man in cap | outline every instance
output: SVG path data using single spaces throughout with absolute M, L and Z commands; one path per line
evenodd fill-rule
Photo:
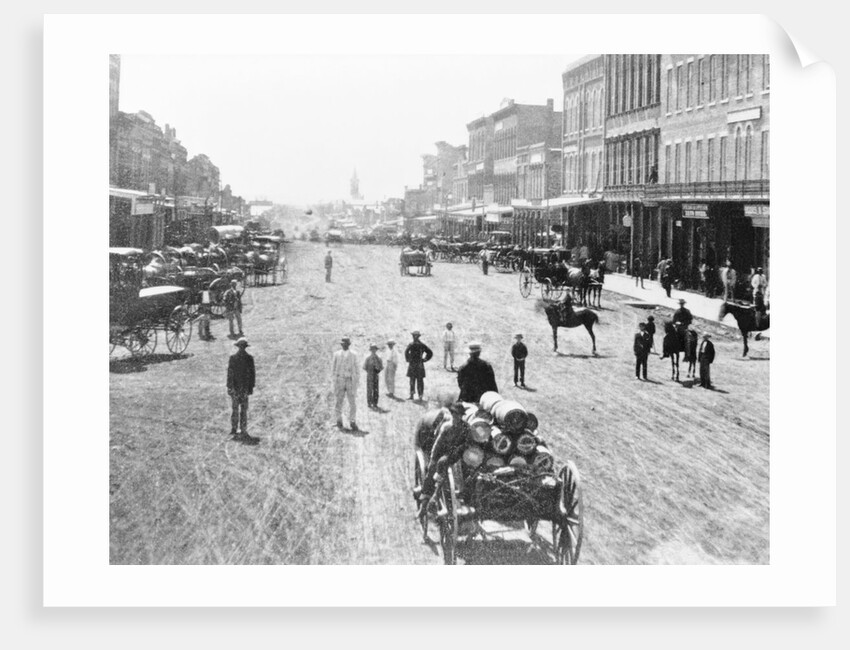
M 424 363 L 428 362 L 433 356 L 432 350 L 426 345 L 419 340 L 421 335 L 419 331 L 414 331 L 411 333 L 413 340 L 407 347 L 405 351 L 405 359 L 408 364 L 407 376 L 410 381 L 410 400 L 414 399 L 414 388 L 418 393 L 419 399 L 422 399 L 424 392 L 424 384 L 425 370 Z
M 481 344 L 477 342 L 471 342 L 468 347 L 469 357 L 467 361 L 458 371 L 458 384 L 461 390 L 457 401 L 466 402 L 478 402 L 482 394 L 489 391 L 498 391 L 494 373 L 491 364 L 481 359 Z
M 515 341 L 511 349 L 511 354 L 514 360 L 514 385 L 518 387 L 518 383 L 525 389 L 525 360 L 528 355 L 528 350 L 524 343 L 522 334 L 515 334 Z
M 395 348 L 395 340 L 390 338 L 387 342 L 387 353 L 384 361 L 385 369 L 384 375 L 385 379 L 385 383 L 388 391 L 387 395 L 392 398 L 394 397 L 396 372 L 399 361 L 399 357 L 398 352 Z
M 383 369 L 383 362 L 377 355 L 378 346 L 374 344 L 369 345 L 370 353 L 364 362 L 363 369 L 366 373 L 367 378 L 366 389 L 367 404 L 368 408 L 377 408 L 379 396 L 379 374 Z
M 350 337 L 344 336 L 340 340 L 341 350 L 336 351 L 333 356 L 332 373 L 334 385 L 336 423 L 339 428 L 343 428 L 342 413 L 343 400 L 347 398 L 349 406 L 349 415 L 350 427 L 353 431 L 357 431 L 356 418 L 356 405 L 355 398 L 359 376 L 359 368 L 356 355 L 350 348 Z
M 330 250 L 328 250 L 324 259 L 324 265 L 326 272 L 326 279 L 325 277 L 327 283 L 331 282 L 331 277 L 333 265 L 333 261 L 332 254 Z
M 242 320 L 241 314 L 242 312 L 242 292 L 239 291 L 237 280 L 233 279 L 230 283 L 230 288 L 223 294 L 223 300 L 225 307 L 225 315 L 228 317 L 230 334 L 231 337 L 243 337 Z M 238 326 L 238 333 L 234 332 L 234 319 Z
M 713 388 L 710 376 L 710 366 L 713 362 L 715 357 L 715 352 L 713 344 L 710 339 L 710 333 L 703 333 L 702 341 L 699 348 L 698 355 L 698 359 L 700 371 L 700 386 L 709 389 Z
M 444 350 L 444 369 L 447 369 L 447 362 L 450 361 L 450 367 L 453 372 L 455 370 L 454 363 L 455 334 L 453 331 L 453 324 L 450 322 L 446 324 L 446 328 L 443 333 L 442 338 Z
M 255 385 L 255 366 L 253 357 L 245 350 L 249 345 L 247 340 L 243 336 L 233 344 L 239 349 L 230 357 L 228 366 L 226 386 L 232 401 L 231 426 L 231 435 L 245 440 L 253 440 L 247 433 L 247 417 L 249 397 L 253 392 Z M 237 435 L 237 426 L 241 433 Z

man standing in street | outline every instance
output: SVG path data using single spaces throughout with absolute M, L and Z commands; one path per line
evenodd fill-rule
M 331 282 L 331 278 L 333 263 L 332 252 L 328 250 L 324 259 L 324 263 L 326 274 L 325 280 L 327 284 Z
M 767 288 L 767 279 L 763 272 L 762 267 L 758 267 L 753 275 L 751 279 L 751 283 L 754 307 L 754 315 L 756 327 L 760 329 L 763 318 L 766 313 L 765 297 Z
M 460 391 L 458 401 L 477 403 L 482 394 L 489 391 L 498 391 L 493 368 L 490 363 L 480 359 L 481 343 L 473 342 L 468 345 L 469 356 L 468 361 L 460 367 L 457 378 Z
M 350 427 L 353 431 L 357 431 L 356 418 L 356 403 L 355 399 L 359 375 L 359 369 L 356 355 L 350 348 L 350 340 L 349 336 L 342 336 L 340 343 L 342 349 L 335 352 L 333 358 L 332 373 L 334 385 L 336 423 L 338 428 L 343 428 L 342 413 L 343 400 L 347 398 L 349 406 L 349 415 Z
M 642 322 L 639 325 L 639 330 L 634 337 L 634 344 L 633 348 L 636 359 L 635 371 L 637 379 L 641 380 L 641 372 L 643 381 L 647 379 L 647 369 L 649 352 L 651 347 L 650 337 L 646 329 L 646 323 Z
M 640 288 L 644 288 L 644 279 L 645 275 L 643 267 L 642 260 L 638 257 L 634 259 L 632 272 L 635 280 L 635 286 L 637 287 L 640 282 Z
M 523 341 L 523 334 L 515 334 L 515 342 L 512 347 L 511 352 L 514 362 L 514 385 L 518 387 L 518 381 L 520 386 L 525 388 L 525 360 L 528 355 L 528 350 Z
M 725 269 L 722 275 L 724 284 L 724 301 L 730 301 L 734 300 L 737 281 L 737 274 L 730 260 L 727 260 Z
M 379 396 L 379 375 L 383 368 L 383 362 L 377 355 L 378 346 L 375 344 L 370 344 L 370 353 L 364 362 L 363 369 L 366 373 L 367 378 L 366 389 L 367 407 L 377 409 Z
M 700 386 L 709 389 L 713 389 L 710 376 L 710 366 L 713 362 L 715 357 L 715 352 L 713 344 L 708 333 L 704 333 L 703 338 L 698 353 L 698 359 L 700 371 Z
M 211 312 L 210 292 L 205 289 L 202 293 L 201 303 L 199 307 L 198 324 L 199 339 L 206 341 L 210 341 L 214 340 L 210 330 Z
M 489 260 L 489 253 L 486 248 L 481 250 L 480 256 L 483 274 L 488 276 Z
M 249 345 L 244 336 L 233 344 L 239 349 L 229 359 L 226 384 L 227 390 L 232 402 L 231 425 L 231 434 L 234 438 L 249 442 L 258 441 L 247 434 L 247 417 L 249 397 L 253 392 L 255 385 L 255 366 L 253 357 L 245 351 Z M 240 433 L 236 433 L 238 426 Z
M 447 362 L 450 361 L 450 370 L 455 372 L 454 361 L 455 334 L 453 331 L 453 324 L 450 322 L 446 324 L 446 328 L 443 333 L 442 338 L 444 350 L 444 369 L 447 369 Z
M 405 351 L 405 359 L 408 364 L 407 376 L 410 382 L 410 400 L 414 400 L 414 388 L 418 392 L 418 396 L 421 401 L 424 393 L 424 384 L 425 370 L 424 363 L 428 362 L 433 356 L 432 350 L 426 345 L 419 340 L 421 335 L 419 331 L 414 331 L 411 333 L 413 340 L 407 347 Z
M 242 316 L 242 293 L 238 289 L 238 285 L 237 280 L 231 280 L 230 287 L 223 295 L 223 300 L 225 307 L 225 313 L 229 322 L 230 337 L 243 337 Z M 238 333 L 234 332 L 234 319 L 238 326 Z
M 396 372 L 399 361 L 399 357 L 398 352 L 395 348 L 395 343 L 394 339 L 388 339 L 387 344 L 388 349 L 385 360 L 385 381 L 389 397 L 394 398 Z

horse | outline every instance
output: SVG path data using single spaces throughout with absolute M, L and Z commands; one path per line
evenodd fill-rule
M 599 320 L 597 314 L 591 310 L 587 309 L 573 310 L 571 297 L 568 293 L 561 302 L 538 301 L 538 308 L 542 305 L 548 321 L 552 329 L 554 352 L 558 351 L 557 332 L 558 327 L 574 328 L 582 325 L 587 329 L 592 341 L 592 355 L 597 356 L 596 341 L 593 331 L 593 327 Z
M 681 340 L 674 324 L 670 321 L 665 321 L 664 328 L 665 333 L 662 344 L 662 358 L 671 358 L 671 381 L 679 381 L 679 355 L 682 350 Z
M 743 338 L 743 356 L 746 357 L 748 353 L 748 338 L 750 332 L 761 332 L 769 329 L 769 314 L 765 313 L 757 320 L 756 315 L 755 308 L 751 306 L 742 305 L 724 300 L 720 307 L 718 320 L 722 321 L 727 313 L 732 314 L 736 321 Z M 759 334 L 755 339 L 758 340 Z
M 588 300 L 588 288 L 590 284 L 590 269 L 586 264 L 581 267 L 572 267 L 564 265 L 555 269 L 554 277 L 560 285 L 568 288 L 573 298 L 577 298 L 578 305 L 587 306 Z
M 587 293 L 589 298 L 589 307 L 596 307 L 601 309 L 601 296 L 604 280 L 604 271 L 598 268 L 595 268 L 590 270 L 588 281 Z

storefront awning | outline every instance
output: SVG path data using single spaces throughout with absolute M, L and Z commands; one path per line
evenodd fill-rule
M 414 216 L 413 221 L 420 222 L 429 222 L 436 221 L 437 217 L 436 215 L 427 215 L 425 216 L 415 217 Z

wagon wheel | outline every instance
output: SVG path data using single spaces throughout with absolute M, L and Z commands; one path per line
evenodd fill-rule
M 550 278 L 544 278 L 541 283 L 541 297 L 545 300 L 555 300 L 556 298 L 557 290 L 553 284 Z
M 577 565 L 583 538 L 583 507 L 579 475 L 578 471 L 573 462 L 568 460 L 566 464 L 559 473 L 560 485 L 558 508 L 558 513 L 555 517 L 552 524 L 553 546 L 555 553 L 556 563 L 567 565 Z
M 528 298 L 531 294 L 534 281 L 533 275 L 529 269 L 523 269 L 519 277 L 519 284 L 520 292 L 523 298 Z
M 145 324 L 138 326 L 128 334 L 125 340 L 125 345 L 131 353 L 133 357 L 142 357 L 153 354 L 157 344 L 157 333 L 155 329 Z
M 172 354 L 180 354 L 184 352 L 188 345 L 192 334 L 192 327 L 188 312 L 183 306 L 176 306 L 170 315 L 166 327 L 165 334 L 167 347 Z
M 223 292 L 215 290 L 213 290 L 210 297 L 211 301 L 210 309 L 212 314 L 215 316 L 224 316 L 226 309 L 223 299 Z
M 424 453 L 421 449 L 417 449 L 414 462 L 414 485 L 416 489 L 415 494 L 421 494 L 426 468 L 426 462 Z M 423 513 L 419 518 L 419 522 L 423 532 L 423 538 L 428 539 L 428 520 L 427 513 Z M 420 497 L 415 495 L 416 506 L 418 510 L 420 504 Z
M 458 522 L 457 511 L 458 507 L 453 468 L 449 467 L 446 471 L 441 487 L 438 508 L 441 517 L 440 522 L 440 541 L 443 552 L 444 564 L 453 565 L 457 564 L 456 551 L 458 540 Z

